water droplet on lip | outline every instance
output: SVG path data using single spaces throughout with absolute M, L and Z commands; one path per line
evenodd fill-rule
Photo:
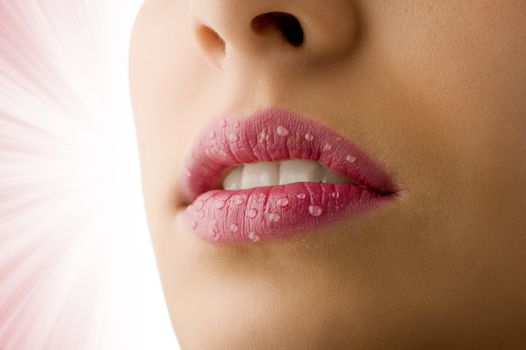
M 193 229 L 196 229 L 198 225 L 199 224 L 195 221 L 192 221 L 191 225 Z
M 230 227 L 230 231 L 235 233 L 238 232 L 239 228 L 240 227 L 236 224 L 231 224 Z
M 346 160 L 351 163 L 353 163 L 356 159 L 357 158 L 353 156 L 349 154 L 348 156 L 347 154 Z
M 244 200 L 239 196 L 234 196 L 233 199 L 234 203 L 238 205 L 242 204 Z
M 315 205 L 310 205 L 308 208 L 309 214 L 316 217 L 321 215 L 323 213 L 323 209 L 319 206 Z
M 211 228 L 210 228 L 209 232 L 209 236 L 215 241 L 217 241 L 219 239 L 219 235 L 217 231 L 217 228 L 213 227 Z
M 279 198 L 276 203 L 280 206 L 283 207 L 287 206 L 289 204 L 289 200 L 286 198 Z
M 339 192 L 332 192 L 331 195 L 333 198 L 339 198 L 340 195 Z
M 332 149 L 332 145 L 328 144 L 325 144 L 324 149 L 325 150 L 330 151 Z
M 297 198 L 300 199 L 304 199 L 306 198 L 306 194 L 302 193 L 298 193 L 300 194 L 297 194 Z
M 278 222 L 280 219 L 281 218 L 279 214 L 275 213 L 269 213 L 268 216 L 268 221 L 271 222 Z
M 222 127 L 226 127 L 227 124 L 225 119 L 221 119 L 220 122 L 220 126 Z
M 259 241 L 260 239 L 260 238 L 255 232 L 251 231 L 250 233 L 249 231 L 248 238 L 251 240 L 255 242 Z
M 304 138 L 306 139 L 304 140 L 311 141 L 315 138 L 314 137 L 312 134 L 308 133 L 306 134 L 305 134 Z
M 258 211 L 257 210 L 252 208 L 253 209 L 248 209 L 246 215 L 247 217 L 252 219 L 256 217 L 258 213 Z
M 210 227 L 209 228 L 208 233 L 212 240 L 217 241 L 219 238 L 219 225 L 217 221 L 214 221 Z
M 277 134 L 280 136 L 284 137 L 289 135 L 289 130 L 283 126 L 278 126 L 276 130 Z

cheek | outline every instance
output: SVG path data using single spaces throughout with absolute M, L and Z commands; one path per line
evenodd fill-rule
M 163 1 L 146 3 L 136 21 L 130 48 L 130 83 L 137 134 L 141 158 L 142 173 L 147 207 L 151 217 L 171 208 L 174 182 L 186 147 L 193 137 L 195 125 L 190 115 L 184 113 L 196 105 L 204 105 L 199 100 L 203 86 L 204 79 L 195 62 L 201 58 L 192 41 L 192 37 L 188 30 L 185 15 L 187 11 L 182 2 L 176 1 L 177 5 Z
M 393 66 L 393 71 L 400 73 L 399 80 L 406 85 L 407 90 L 419 95 L 423 101 L 445 109 L 443 115 L 454 119 L 456 125 L 467 130 L 477 124 L 490 124 L 491 129 L 496 124 L 503 122 L 503 118 L 515 118 L 518 111 L 524 113 L 526 105 L 522 96 L 526 86 L 526 26 L 523 20 L 526 16 L 526 5 L 514 6 L 488 5 L 487 1 L 474 2 L 470 1 L 456 1 L 451 4 L 446 3 L 430 7 L 426 13 L 425 8 L 419 10 L 427 15 L 411 16 L 405 12 L 400 13 L 405 16 L 397 22 L 396 17 L 388 22 L 392 30 L 385 30 L 386 36 L 382 46 L 384 53 Z
M 450 106 L 467 110 L 475 110 L 477 115 L 491 114 L 496 117 L 495 110 L 487 109 L 501 109 L 501 115 L 513 106 L 523 112 L 525 105 L 522 97 L 526 83 L 526 24 L 523 20 L 526 16 L 526 4 L 514 6 L 489 5 L 485 0 L 477 2 L 467 1 L 444 2 L 438 5 L 423 4 L 397 8 L 388 17 L 375 19 L 379 26 L 373 27 L 372 39 L 393 73 L 398 75 L 398 80 L 405 85 L 406 89 L 416 94 L 423 100 L 450 109 L 448 115 L 453 114 Z M 507 106 L 507 110 L 502 110 L 503 106 Z M 376 10 L 387 15 L 384 11 Z
M 501 232 L 507 232 L 507 238 L 502 244 L 478 248 L 501 252 L 505 256 L 519 251 L 524 222 L 522 212 L 526 212 L 526 205 L 524 201 L 526 172 L 524 157 L 526 145 L 526 101 L 524 94 L 526 87 L 526 28 L 523 19 L 526 15 L 526 4 L 489 7 L 487 1 L 474 2 L 468 1 L 445 2 L 431 5 L 425 1 L 395 8 L 383 7 L 365 9 L 365 15 L 370 17 L 370 26 L 364 33 L 369 52 L 376 52 L 390 82 L 404 96 L 398 100 L 397 129 L 392 132 L 398 137 L 392 140 L 395 149 L 402 151 L 397 169 L 411 191 L 408 195 L 408 205 L 412 205 L 412 213 L 421 213 L 423 222 L 428 219 L 437 230 L 447 224 L 447 230 L 460 246 L 470 249 Z M 454 238 L 455 232 L 463 234 Z
M 407 93 L 407 99 L 420 113 L 407 118 L 405 125 L 410 125 L 418 135 L 413 136 L 413 141 L 425 145 L 414 153 L 432 155 L 435 162 L 443 162 L 439 167 L 450 172 L 451 177 L 448 181 L 459 182 L 459 175 L 465 176 L 467 184 L 478 182 L 481 173 L 490 174 L 489 182 L 503 176 L 502 170 L 516 163 L 523 155 L 526 144 L 525 138 L 520 136 L 526 133 L 526 100 L 523 95 L 526 90 L 526 44 L 526 4 L 522 2 L 511 2 L 504 5 L 483 0 L 479 1 L 429 2 L 403 2 L 395 8 L 371 8 L 370 13 L 376 16 L 367 34 L 399 88 Z
M 199 78 L 191 68 L 195 66 L 191 63 L 199 58 L 195 54 L 188 29 L 184 17 L 185 11 L 180 7 L 167 6 L 160 2 L 149 6 L 144 6 L 137 19 L 133 33 L 130 54 L 130 61 L 131 89 L 134 106 L 138 111 L 138 119 L 145 118 L 150 125 L 170 123 L 174 121 L 173 113 L 179 110 L 184 110 L 198 94 Z M 164 128 L 173 132 L 172 128 Z

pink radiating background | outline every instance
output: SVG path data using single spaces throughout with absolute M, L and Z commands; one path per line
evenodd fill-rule
M 132 121 L 126 85 L 126 53 L 131 22 L 140 2 L 121 0 L 34 0 L 0 1 L 0 350 L 76 349 L 175 349 L 175 343 L 172 339 L 150 250 L 143 215 Z

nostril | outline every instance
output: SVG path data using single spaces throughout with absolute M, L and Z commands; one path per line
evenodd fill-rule
M 290 14 L 282 12 L 271 12 L 259 15 L 254 18 L 251 23 L 252 27 L 257 34 L 262 34 L 269 30 L 278 30 L 287 42 L 296 47 L 298 47 L 302 45 L 304 41 L 304 33 L 301 25 L 298 19 L 294 16 Z
M 208 57 L 219 67 L 220 63 L 225 55 L 225 43 L 223 39 L 219 35 L 219 34 L 209 27 L 202 25 L 197 28 L 196 32 L 198 39 L 199 43 L 206 55 Z

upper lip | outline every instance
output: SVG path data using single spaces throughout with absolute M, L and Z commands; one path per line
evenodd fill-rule
M 186 206 L 204 192 L 214 189 L 225 170 L 236 165 L 260 161 L 279 161 L 289 159 L 301 159 L 317 161 L 332 170 L 359 181 L 370 190 L 382 195 L 391 195 L 398 192 L 398 187 L 384 168 L 363 151 L 345 137 L 329 128 L 309 119 L 279 108 L 267 108 L 257 112 L 246 119 L 237 118 L 232 114 L 221 114 L 212 119 L 199 133 L 186 158 L 179 191 L 181 203 Z M 297 142 L 287 142 L 289 137 L 295 138 Z

